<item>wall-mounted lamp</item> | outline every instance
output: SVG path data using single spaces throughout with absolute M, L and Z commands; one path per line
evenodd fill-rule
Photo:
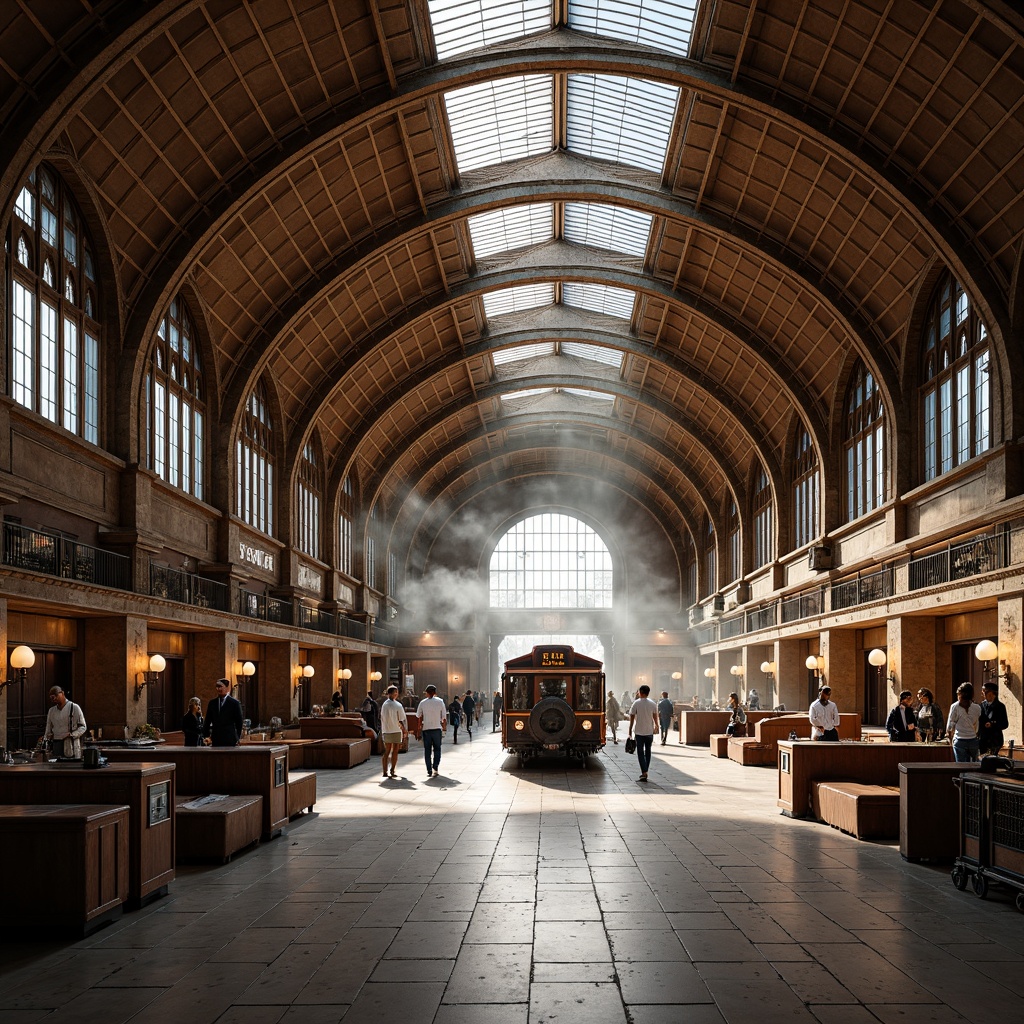
M 135 701 L 140 700 L 144 687 L 158 683 L 160 674 L 166 668 L 166 662 L 163 656 L 155 654 L 150 656 L 147 671 L 139 672 L 137 676 L 134 694 Z
M 809 670 L 814 672 L 816 678 L 822 686 L 825 682 L 825 658 L 821 655 L 809 655 L 805 661 L 805 667 Z
M 761 662 L 760 669 L 765 676 L 766 680 L 774 679 L 776 672 L 776 663 L 773 661 L 766 661 Z
M 306 681 L 311 679 L 315 674 L 315 669 L 311 664 L 307 664 L 301 667 L 299 677 L 296 681 L 295 688 L 295 692 L 298 693 L 298 692 Z
M 717 670 L 713 667 L 709 667 L 704 669 L 704 673 L 705 678 L 711 679 L 715 679 L 717 675 Z
M 12 685 L 15 681 L 19 684 L 20 701 L 18 741 L 18 749 L 24 749 L 25 693 L 25 684 L 28 671 L 35 663 L 35 655 L 33 650 L 25 645 L 19 645 L 13 649 L 8 659 L 9 668 L 14 670 L 15 675 L 0 683 L 0 693 L 6 687 Z
M 670 675 L 672 679 L 677 682 L 681 681 L 683 674 L 682 672 L 677 670 Z
M 991 639 L 985 639 L 977 644 L 975 651 L 975 657 L 984 664 L 984 682 L 1008 680 L 1009 676 L 1009 667 L 1006 659 L 999 659 L 999 651 L 997 646 Z M 998 658 L 998 671 L 993 668 L 993 664 Z
M 340 684 L 348 681 L 352 678 L 352 670 L 348 668 L 340 668 L 338 671 L 338 680 Z
M 663 628 L 658 628 L 657 632 L 659 636 L 664 636 L 665 634 L 665 629 Z
M 248 682 L 255 673 L 255 666 L 253 662 L 247 661 L 243 663 L 235 661 L 235 678 L 238 686 Z
M 731 666 L 729 670 L 731 675 L 738 678 L 744 676 L 744 667 L 740 664 L 736 664 Z
M 887 660 L 887 656 L 885 651 L 879 648 L 874 648 L 868 654 L 868 663 L 878 670 L 879 676 L 881 676 L 883 666 L 885 666 Z M 896 683 L 895 671 L 890 670 L 887 679 L 889 683 L 894 684 Z
M 369 680 L 374 683 L 379 682 L 382 678 L 382 672 L 375 670 L 369 673 Z

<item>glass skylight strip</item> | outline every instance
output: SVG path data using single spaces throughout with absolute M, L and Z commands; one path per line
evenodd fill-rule
M 541 203 L 499 209 L 468 218 L 468 223 L 474 254 L 478 260 L 486 257 L 536 244 L 553 239 L 553 203 Z
M 614 402 L 616 395 L 587 389 L 564 388 L 565 393 L 590 399 L 595 399 L 610 402 Z
M 551 29 L 551 0 L 428 0 L 428 7 L 438 59 L 443 59 L 483 46 Z
M 659 48 L 686 57 L 689 51 L 697 0 L 569 0 L 569 27 L 576 30 Z
M 679 93 L 679 88 L 647 80 L 595 74 L 577 74 L 568 76 L 567 105 L 568 114 L 567 135 L 568 149 L 581 155 L 627 164 L 658 173 L 662 172 Z
M 540 395 L 554 393 L 554 388 L 547 388 L 525 389 L 500 395 L 501 402 L 513 401 Z
M 478 168 L 552 151 L 553 146 L 553 88 L 551 76 L 534 75 L 509 78 L 477 84 L 447 93 L 445 101 L 459 173 Z
M 554 284 L 549 282 L 533 284 L 521 285 L 485 293 L 483 297 L 485 313 L 488 318 L 554 304 Z
M 643 258 L 646 252 L 653 218 L 648 214 L 622 207 L 599 204 L 571 202 L 565 204 L 565 237 L 568 241 L 615 251 Z
M 563 302 L 568 306 L 627 319 L 631 319 L 637 294 L 631 290 L 590 283 L 565 282 L 563 286 Z
M 616 367 L 621 367 L 623 355 L 622 351 L 617 349 L 584 343 L 570 342 L 563 342 L 562 351 L 565 355 L 597 362 Z
M 492 353 L 492 360 L 496 366 L 529 360 L 533 360 L 556 354 L 554 342 L 543 342 L 534 344 L 522 345 L 499 350 Z

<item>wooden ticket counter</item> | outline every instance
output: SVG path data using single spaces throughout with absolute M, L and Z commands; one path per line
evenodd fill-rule
M 262 746 L 256 744 L 233 747 L 184 747 L 162 746 L 138 749 L 130 748 L 110 748 L 103 751 L 113 764 L 136 759 L 170 762 L 177 767 L 173 795 L 199 796 L 214 793 L 233 795 L 259 795 L 263 797 L 263 838 L 268 839 L 278 834 L 288 821 L 288 748 L 283 745 Z
M 76 763 L 0 766 L 0 804 L 48 805 L 88 804 L 127 805 L 129 809 L 128 849 L 128 903 L 137 906 L 149 899 L 166 893 L 168 884 L 175 878 L 174 764 L 168 763 L 142 763 L 129 761 L 89 770 Z

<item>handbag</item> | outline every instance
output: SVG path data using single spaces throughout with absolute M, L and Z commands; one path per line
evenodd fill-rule
M 625 742 L 625 754 L 633 754 L 636 750 L 636 741 L 632 736 L 628 736 Z

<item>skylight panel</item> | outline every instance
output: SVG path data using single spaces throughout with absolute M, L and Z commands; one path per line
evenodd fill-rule
M 499 395 L 502 402 L 507 402 L 519 400 L 545 394 L 549 394 L 554 392 L 554 388 L 545 388 L 525 389 Z
M 565 282 L 563 286 L 563 302 L 568 306 L 631 320 L 637 294 L 631 290 L 590 283 Z
M 576 30 L 659 48 L 686 57 L 689 51 L 697 0 L 569 0 L 569 27 Z
M 616 367 L 621 367 L 623 354 L 621 350 L 586 343 L 564 342 L 562 346 L 562 351 L 565 355 L 597 362 Z
M 615 251 L 642 258 L 646 253 L 653 217 L 648 214 L 626 208 L 601 204 L 570 202 L 565 204 L 565 238 L 571 242 Z
M 555 354 L 555 346 L 553 342 L 546 342 L 527 345 L 522 345 L 499 350 L 492 353 L 492 359 L 496 367 L 505 364 L 541 358 Z
M 614 402 L 615 398 L 613 394 L 586 389 L 568 388 L 564 388 L 565 393 L 580 397 L 599 400 L 609 402 Z
M 474 253 L 478 260 L 493 255 L 533 245 L 553 238 L 553 206 L 550 202 L 499 209 L 468 218 L 468 222 Z
M 545 74 L 509 78 L 472 85 L 445 94 L 445 101 L 459 173 L 479 168 L 548 152 L 553 149 L 553 90 L 551 77 Z
M 488 318 L 527 310 L 553 304 L 554 300 L 554 286 L 551 282 L 515 286 L 486 293 L 483 297 L 485 313 Z
M 548 30 L 551 26 L 551 0 L 428 0 L 428 7 L 438 58 L 444 59 L 476 48 L 529 34 Z
M 568 115 L 567 132 L 568 149 L 581 155 L 627 164 L 658 173 L 662 172 L 679 93 L 679 88 L 647 80 L 595 74 L 575 74 L 568 77 L 567 104 Z

